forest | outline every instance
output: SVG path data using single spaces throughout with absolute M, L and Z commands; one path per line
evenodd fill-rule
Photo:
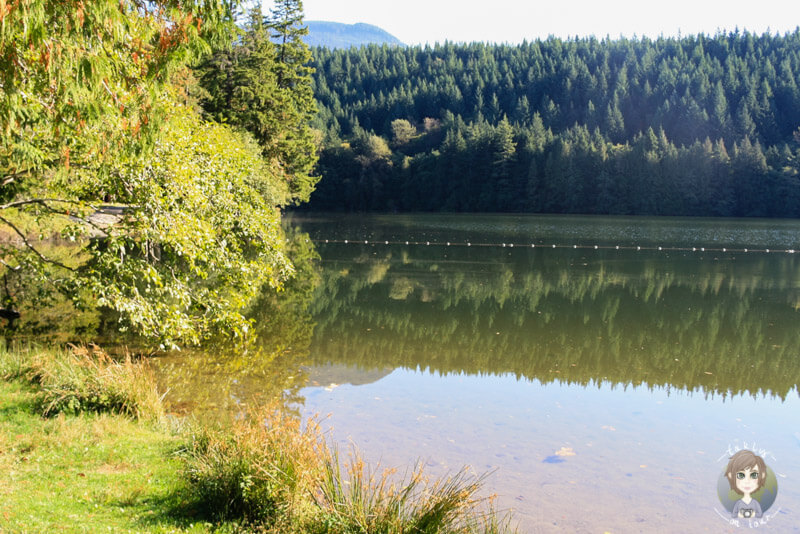
M 448 43 L 404 48 L 372 45 L 344 50 L 313 48 L 313 86 L 318 109 L 314 124 L 322 140 L 316 173 L 323 177 L 306 208 L 320 210 L 391 211 L 509 212 L 781 217 L 800 217 L 800 89 L 800 29 L 781 35 L 736 32 L 657 39 L 550 38 L 514 45 Z

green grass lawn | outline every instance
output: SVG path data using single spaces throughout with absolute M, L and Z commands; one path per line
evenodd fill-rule
M 0 532 L 204 532 L 220 530 L 207 523 L 192 523 L 192 511 L 182 499 L 185 494 L 181 477 L 181 463 L 174 453 L 180 446 L 180 438 L 153 423 L 141 422 L 125 416 L 104 414 L 84 414 L 43 418 L 35 412 L 35 391 L 25 383 L 0 381 Z

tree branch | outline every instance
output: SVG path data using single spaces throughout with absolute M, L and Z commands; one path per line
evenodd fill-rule
M 72 272 L 76 272 L 76 269 L 57 261 L 46 257 L 33 246 L 22 231 L 10 221 L 0 215 L 0 222 L 2 222 L 9 226 L 21 239 L 26 248 L 33 252 L 42 261 L 63 268 Z
M 82 206 L 86 206 L 92 209 L 97 213 L 103 211 L 100 207 L 78 201 L 62 199 L 26 199 L 13 202 L 0 206 L 0 210 L 19 207 L 34 204 L 38 204 L 47 209 L 50 213 L 72 217 L 81 221 L 92 227 L 101 234 L 108 235 L 105 229 L 96 224 L 88 217 L 80 217 L 67 211 L 59 210 L 47 204 L 47 202 L 55 202 Z
M 0 263 L 8 269 L 13 272 L 17 272 L 21 269 L 21 265 L 13 266 L 11 265 L 1 258 L 0 259 Z
M 75 205 L 85 205 L 93 209 L 98 210 L 99 208 L 90 204 L 86 204 L 80 201 L 52 198 L 35 198 L 31 199 L 27 199 L 10 202 L 4 205 L 0 205 L 0 210 L 19 207 L 34 204 L 39 204 L 52 211 L 54 209 L 47 205 L 47 202 L 61 203 Z

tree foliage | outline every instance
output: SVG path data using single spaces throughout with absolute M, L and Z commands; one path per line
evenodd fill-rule
M 264 17 L 259 6 L 250 10 L 247 23 L 232 48 L 220 51 L 199 66 L 197 70 L 205 95 L 200 101 L 208 117 L 222 119 L 251 133 L 260 144 L 265 157 L 275 162 L 284 173 L 284 179 L 288 182 L 291 201 L 295 203 L 307 201 L 318 179 L 311 175 L 317 158 L 314 136 L 309 124 L 316 110 L 311 83 L 311 52 L 301 39 L 308 32 L 302 25 L 302 2 L 294 0 L 279 0 L 270 17 Z
M 345 50 L 314 49 L 315 89 L 319 110 L 315 122 L 326 143 L 320 157 L 319 172 L 325 176 L 311 200 L 310 208 L 357 210 L 363 209 L 552 212 L 800 217 L 800 148 L 794 135 L 800 125 L 800 30 L 780 36 L 735 32 L 677 38 L 539 40 L 518 45 L 452 44 L 405 48 L 373 45 Z M 393 164 L 378 176 L 363 167 L 355 177 L 351 160 L 360 156 L 343 148 L 342 142 L 353 144 L 366 135 L 379 135 L 391 143 Z M 423 133 L 406 142 L 397 142 L 397 121 L 405 121 Z M 423 123 L 439 120 L 439 128 L 425 129 Z
M 136 0 L 22 0 L 0 7 L 0 128 L 4 133 L 0 139 L 0 243 L 4 285 L 3 306 L 12 307 L 32 292 L 19 289 L 31 283 L 69 296 L 81 306 L 101 306 L 114 313 L 122 327 L 161 341 L 163 346 L 199 342 L 218 331 L 244 337 L 250 325 L 243 312 L 263 286 L 279 288 L 293 270 L 284 253 L 279 207 L 302 197 L 292 185 L 295 174 L 304 171 L 276 157 L 264 157 L 266 144 L 281 145 L 280 124 L 299 129 L 300 118 L 285 119 L 279 106 L 260 110 L 274 128 L 260 138 L 226 125 L 204 122 L 185 102 L 191 80 L 186 65 L 229 44 L 234 35 L 232 5 L 222 0 L 140 2 Z M 274 71 L 263 80 L 263 91 L 287 99 L 293 88 L 280 88 Z M 297 159 L 313 158 L 314 150 L 304 146 L 297 149 Z
M 137 203 L 126 210 L 122 219 L 106 230 L 107 236 L 89 247 L 93 259 L 84 268 L 89 277 L 85 287 L 98 299 L 98 304 L 124 312 L 119 319 L 142 334 L 168 341 L 182 340 L 198 344 L 206 335 L 221 329 L 240 336 L 246 334 L 248 326 L 241 313 L 264 286 L 278 287 L 293 270 L 283 251 L 283 239 L 277 205 L 286 195 L 282 182 L 272 183 L 264 177 L 275 176 L 252 139 L 219 124 L 205 123 L 188 111 L 175 115 L 167 124 L 150 158 L 120 168 L 119 172 Z
M 214 0 L 141 2 L 130 0 L 57 1 L 53 0 L 19 0 L 0 8 L 0 126 L 0 171 L 3 176 L 1 201 L 6 202 L 17 194 L 53 186 L 69 188 L 69 170 L 78 167 L 100 175 L 110 168 L 109 164 L 121 156 L 136 155 L 152 145 L 164 114 L 162 94 L 172 72 L 189 58 L 205 52 L 225 38 L 225 21 L 230 16 L 223 3 Z

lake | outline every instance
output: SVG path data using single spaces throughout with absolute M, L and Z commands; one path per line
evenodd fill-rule
M 173 390 L 168 398 L 175 409 L 241 409 L 254 400 L 277 395 L 304 417 L 318 416 L 342 450 L 355 446 L 370 462 L 402 467 L 423 461 L 432 475 L 452 473 L 467 464 L 477 473 L 489 473 L 484 492 L 497 494 L 496 507 L 512 511 L 521 532 L 731 532 L 756 526 L 778 532 L 800 532 L 800 395 L 800 221 L 664 218 L 480 215 L 301 215 L 289 217 L 295 236 L 319 256 L 300 298 L 271 303 L 257 320 L 263 329 L 283 340 L 259 354 L 220 357 L 213 365 L 194 363 L 184 355 L 161 358 L 158 367 Z M 729 458 L 739 448 L 752 449 L 763 456 L 778 486 L 777 498 L 757 525 L 745 519 L 733 526 L 716 490 Z

